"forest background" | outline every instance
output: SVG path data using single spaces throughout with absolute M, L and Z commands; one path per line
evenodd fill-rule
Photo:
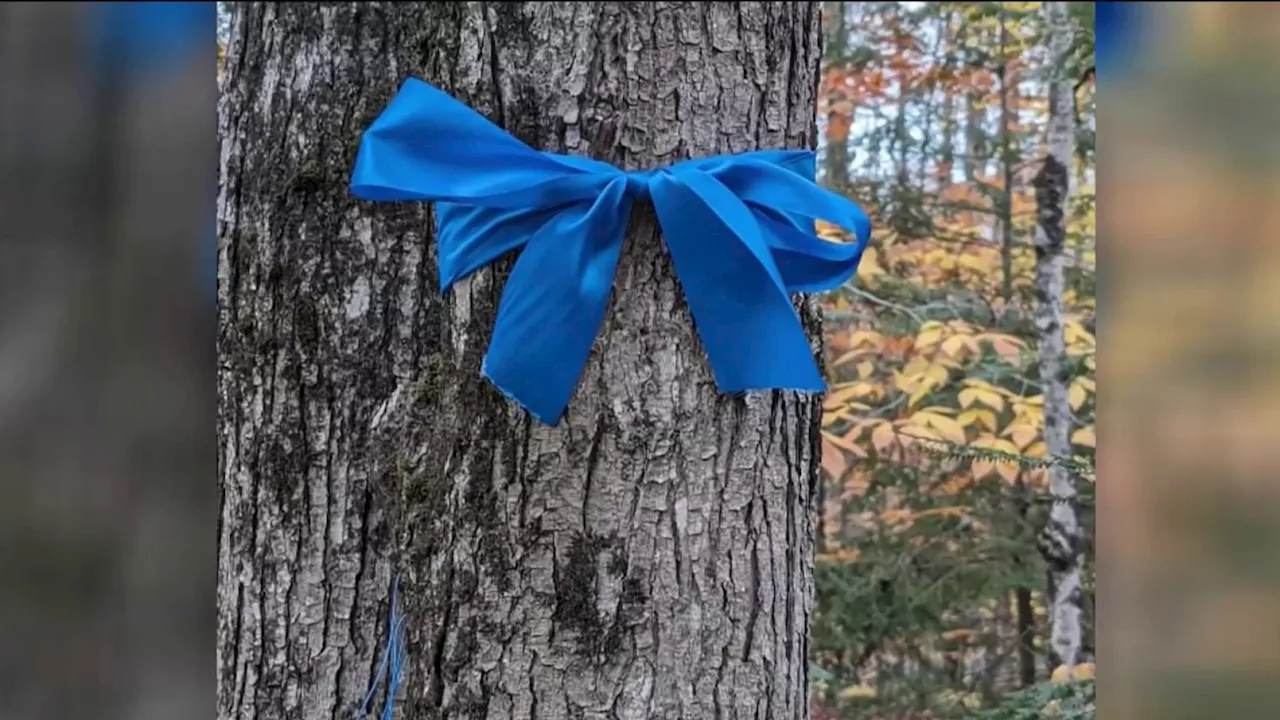
M 912 718 L 957 717 L 1092 717 L 1095 598 L 1093 537 L 1096 368 L 1095 119 L 1092 3 L 1071 3 L 1067 56 L 1053 57 L 1042 3 L 826 2 L 826 50 L 819 115 L 823 182 L 870 209 L 876 229 L 855 281 L 825 299 L 830 391 L 824 417 L 824 476 L 813 646 L 815 717 Z M 1063 302 L 1071 456 L 1059 459 L 1079 491 L 1074 503 L 1084 541 L 1082 665 L 1052 667 L 1046 649 L 1051 627 L 1042 536 L 1051 503 L 1045 437 L 1045 394 L 1039 367 L 1035 179 L 1049 145 L 1049 81 L 1056 76 L 1070 79 L 1074 130 Z

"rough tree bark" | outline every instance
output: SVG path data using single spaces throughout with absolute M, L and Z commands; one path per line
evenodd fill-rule
M 1034 180 L 1037 209 L 1037 223 L 1035 236 L 1037 309 L 1035 319 L 1039 337 L 1040 374 L 1044 389 L 1044 435 L 1048 456 L 1057 460 L 1070 457 L 1071 411 L 1068 403 L 1063 316 L 1064 278 L 1063 272 L 1069 178 L 1074 139 L 1072 79 L 1065 74 L 1065 59 L 1074 37 L 1066 2 L 1045 2 L 1043 8 L 1050 61 L 1048 151 Z M 1082 660 L 1082 594 L 1083 540 L 1076 508 L 1075 480 L 1064 465 L 1056 463 L 1048 469 L 1052 507 L 1039 543 L 1047 565 L 1051 628 L 1049 667 L 1073 666 Z
M 430 211 L 425 204 L 357 203 L 346 186 L 359 135 L 408 75 L 442 86 L 537 148 L 594 156 L 628 168 L 647 168 L 685 158 L 757 148 L 812 147 L 820 44 L 818 3 L 236 3 L 220 108 L 219 271 L 219 470 L 222 489 L 219 590 L 218 716 L 222 719 L 351 718 L 376 666 L 393 574 L 400 573 L 407 616 L 408 673 L 398 716 L 406 718 L 807 718 L 807 652 L 820 399 L 790 392 L 718 395 L 649 208 L 636 210 L 604 328 L 574 400 L 559 428 L 542 427 L 503 399 L 478 373 L 507 266 L 481 272 L 442 299 L 438 294 Z M 807 299 L 799 304 L 817 353 L 819 316 Z

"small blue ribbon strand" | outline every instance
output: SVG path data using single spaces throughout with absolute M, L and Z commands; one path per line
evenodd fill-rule
M 394 701 L 400 687 L 406 656 L 403 637 L 405 619 L 399 607 L 399 576 L 393 578 L 388 621 L 388 640 L 381 657 L 378 668 L 354 720 L 367 720 L 373 700 L 379 688 L 385 683 L 386 687 L 386 697 L 380 720 L 392 720 L 394 712 Z
M 718 386 L 724 392 L 777 389 L 823 392 L 825 385 L 789 293 L 827 290 L 842 284 L 855 272 L 871 231 L 867 215 L 849 200 L 815 185 L 815 155 L 809 151 L 761 151 L 685 161 L 654 170 L 626 172 L 600 161 L 533 150 L 442 90 L 410 78 L 362 137 L 351 182 L 352 194 L 367 201 L 435 201 L 441 291 L 512 250 L 521 251 L 504 288 L 482 372 L 490 382 L 544 423 L 555 426 L 571 398 L 603 320 L 634 201 L 650 199 Z M 822 241 L 814 230 L 819 219 L 853 232 L 856 243 Z

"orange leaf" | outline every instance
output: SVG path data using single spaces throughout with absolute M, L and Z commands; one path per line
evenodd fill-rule
M 884 453 L 893 443 L 896 437 L 896 433 L 894 428 L 889 422 L 883 422 L 871 433 L 871 442 L 878 452 Z
M 996 471 L 995 463 L 989 460 L 983 459 L 975 459 L 971 465 L 971 472 L 976 480 L 981 480 Z
M 1089 426 L 1080 428 L 1073 433 L 1071 437 L 1071 442 L 1079 445 L 1083 445 L 1091 447 L 1096 447 L 1096 440 L 1094 426 Z
M 823 433 L 821 450 L 822 454 L 821 461 L 821 467 L 830 477 L 837 480 L 841 478 L 848 466 L 842 450 L 831 441 L 829 435 Z

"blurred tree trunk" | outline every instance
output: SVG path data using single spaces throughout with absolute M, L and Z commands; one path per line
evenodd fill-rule
M 1005 6 L 1001 4 L 997 14 L 999 45 L 997 63 L 998 90 L 1000 94 L 999 135 L 1000 154 L 999 163 L 1002 173 L 1002 191 L 999 196 L 999 219 L 1001 258 L 1002 297 L 1007 305 L 1012 300 L 1013 284 L 1012 256 L 1014 237 L 1012 215 L 1014 176 L 1017 154 L 1012 146 L 1011 127 L 1016 116 L 1011 97 L 1017 93 L 1016 74 L 1009 71 L 1013 59 L 1008 51 L 1008 23 L 1005 13 Z
M 964 134 L 965 146 L 962 167 L 963 175 L 966 182 L 973 183 L 980 173 L 985 175 L 986 145 L 983 118 L 982 91 L 971 82 L 965 94 L 965 111 Z M 970 27 L 965 29 L 965 33 L 980 33 L 978 28 Z M 969 68 L 973 73 L 973 67 L 970 61 Z
M 1050 61 L 1048 151 L 1033 182 L 1037 203 L 1036 249 L 1036 324 L 1039 335 L 1040 376 L 1044 389 L 1044 437 L 1049 458 L 1064 459 L 1070 456 L 1071 411 L 1068 403 L 1063 315 L 1064 274 L 1063 270 L 1070 169 L 1074 138 L 1071 78 L 1064 73 L 1064 59 L 1070 49 L 1073 35 L 1066 2 L 1047 2 L 1042 6 Z M 1056 463 L 1048 469 L 1050 494 L 1053 504 L 1039 543 L 1048 568 L 1048 594 L 1051 628 L 1049 667 L 1072 666 L 1082 660 L 1082 574 L 1084 544 L 1077 514 L 1075 480 L 1066 467 Z
M 942 78 L 943 94 L 940 129 L 941 135 L 941 148 L 937 169 L 938 191 L 943 193 L 952 183 L 952 175 L 955 161 L 956 105 L 956 85 L 958 32 L 954 10 L 947 10 L 942 13 L 943 23 L 943 44 L 947 51 L 943 62 L 944 77 Z
M 819 399 L 788 393 L 718 395 L 649 207 L 638 209 L 617 276 L 612 307 L 570 410 L 557 429 L 534 423 L 480 378 L 480 366 L 507 267 L 484 271 L 439 297 L 430 212 L 424 203 L 355 203 L 346 189 L 359 136 L 408 75 L 438 84 L 534 146 L 644 168 L 690 157 L 760 148 L 812 147 L 820 40 L 819 3 L 236 3 L 220 107 L 219 272 L 219 469 L 222 494 L 219 588 L 218 717 L 223 720 L 351 718 L 371 678 L 386 630 L 390 579 L 402 575 L 408 663 L 401 718 L 805 717 L 813 536 L 811 497 L 818 474 Z M 817 307 L 805 299 L 802 316 L 818 344 Z
M 827 48 L 828 68 L 841 82 L 826 88 L 830 95 L 826 100 L 828 106 L 825 157 L 825 181 L 827 186 L 844 192 L 849 184 L 849 165 L 850 159 L 849 136 L 856 107 L 848 89 L 844 87 L 843 80 L 848 72 L 847 66 L 849 58 L 847 17 L 848 9 L 844 1 L 826 2 L 830 28 Z

